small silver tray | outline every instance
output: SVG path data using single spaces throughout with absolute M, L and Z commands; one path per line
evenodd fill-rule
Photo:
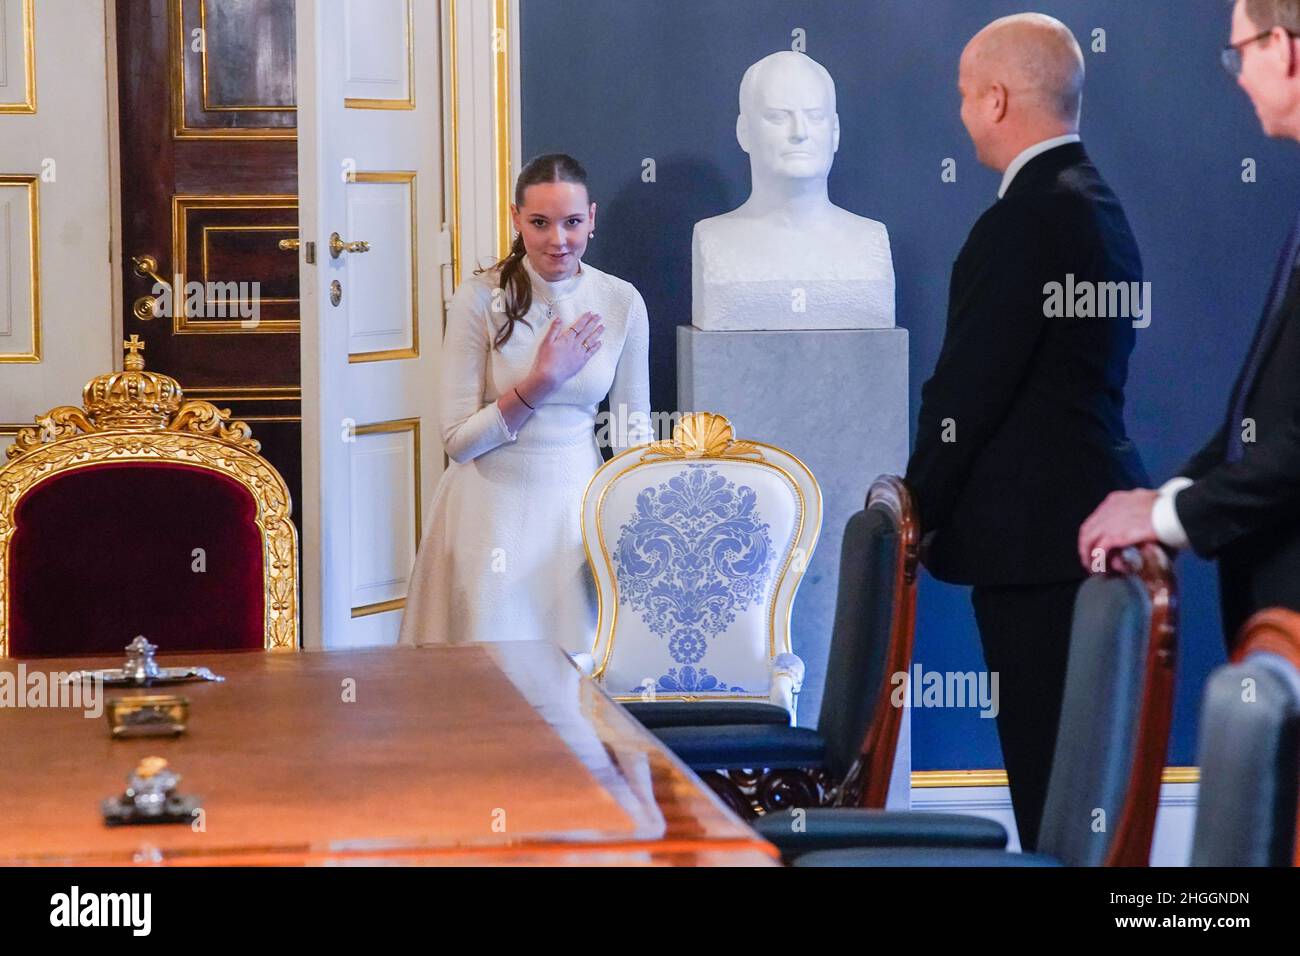
M 107 686 L 129 686 L 138 687 L 195 681 L 207 681 L 222 682 L 225 678 L 215 674 L 208 667 L 198 666 L 161 667 L 156 663 L 155 656 L 157 646 L 149 642 L 143 635 L 138 635 L 126 648 L 126 659 L 122 667 L 71 672 L 64 679 L 66 683 L 73 683 L 87 680 L 100 681 Z
M 156 674 L 140 678 L 122 668 L 77 671 L 69 673 L 64 680 L 69 683 L 88 680 L 102 680 L 105 686 L 130 686 L 137 687 L 199 681 L 224 682 L 225 678 L 212 672 L 209 668 L 202 666 L 190 667 L 158 667 Z

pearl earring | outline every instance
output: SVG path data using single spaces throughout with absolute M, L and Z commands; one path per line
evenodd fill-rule
M 589 233 L 589 238 L 594 238 L 595 236 L 595 232 L 593 231 Z

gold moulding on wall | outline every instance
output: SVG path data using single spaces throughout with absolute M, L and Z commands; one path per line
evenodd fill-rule
M 913 771 L 911 775 L 911 787 L 915 789 L 950 787 L 1008 787 L 1008 778 L 1005 770 L 980 769 L 978 770 L 955 770 Z M 1192 766 L 1171 766 L 1165 768 L 1162 774 L 1162 784 L 1183 784 L 1199 782 L 1199 768 Z
M 420 419 L 416 417 L 356 425 L 352 430 L 353 439 L 367 435 L 401 433 L 409 432 L 412 436 L 413 478 L 414 541 L 417 550 L 423 525 L 421 507 L 421 460 Z M 404 596 L 375 603 L 352 607 L 351 612 L 352 619 L 405 608 Z M 351 447 L 355 447 L 355 439 Z
M 23 73 L 24 97 L 18 101 L 0 103 L 0 114 L 33 114 L 37 112 L 36 76 L 35 67 L 35 0 L 21 0 Z M 0 50 L 0 57 L 8 57 L 12 49 Z M 0 39 L 5 37 L 4 24 L 0 24 Z
M 27 194 L 28 236 L 27 248 L 29 260 L 28 277 L 31 300 L 29 316 L 30 324 L 30 347 L 26 351 L 7 353 L 0 352 L 0 364 L 34 364 L 42 361 L 42 330 L 40 280 L 40 222 L 39 177 L 31 174 L 0 174 L 0 190 L 10 187 L 25 188 Z M 0 220 L 0 227 L 4 227 L 4 222 Z
M 406 76 L 407 96 L 403 98 L 344 97 L 344 108 L 380 110 L 414 110 L 416 105 L 415 94 L 415 67 L 414 44 L 415 35 L 414 20 L 414 0 L 405 0 L 406 15 L 404 25 L 404 44 L 406 52 Z
M 418 225 L 419 217 L 416 172 L 400 170 L 387 171 L 355 171 L 349 174 L 348 184 L 397 184 L 406 186 L 409 217 L 410 273 L 409 293 L 410 297 L 410 346 L 366 352 L 349 352 L 348 361 L 353 364 L 357 363 L 419 358 L 419 292 Z

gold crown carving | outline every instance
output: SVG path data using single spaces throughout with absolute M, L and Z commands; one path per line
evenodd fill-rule
M 123 345 L 126 352 L 123 371 L 96 376 L 83 389 L 83 408 L 60 406 L 35 417 L 35 425 L 18 430 L 14 441 L 5 451 L 9 459 L 15 459 L 40 446 L 78 435 L 109 431 L 182 432 L 212 436 L 241 446 L 255 453 L 260 452 L 260 443 L 251 437 L 251 430 L 245 422 L 230 419 L 230 411 L 201 400 L 185 400 L 180 383 L 170 376 L 145 370 L 144 358 L 138 353 L 146 346 L 134 333 Z
M 181 407 L 184 393 L 178 381 L 170 376 L 145 370 L 144 358 L 139 353 L 145 346 L 134 333 L 123 345 L 126 352 L 123 371 L 97 376 L 89 381 L 83 389 L 83 406 L 88 418 L 100 429 L 164 429 Z

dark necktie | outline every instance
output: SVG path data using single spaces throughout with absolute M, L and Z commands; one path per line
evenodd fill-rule
M 1244 457 L 1245 447 L 1242 437 L 1243 421 L 1246 405 L 1256 378 L 1286 316 L 1286 305 L 1296 280 L 1300 278 L 1300 263 L 1296 262 L 1300 250 L 1300 218 L 1289 237 L 1278 265 L 1263 315 L 1244 368 L 1233 394 L 1227 424 L 1226 460 L 1231 463 L 1239 461 Z

